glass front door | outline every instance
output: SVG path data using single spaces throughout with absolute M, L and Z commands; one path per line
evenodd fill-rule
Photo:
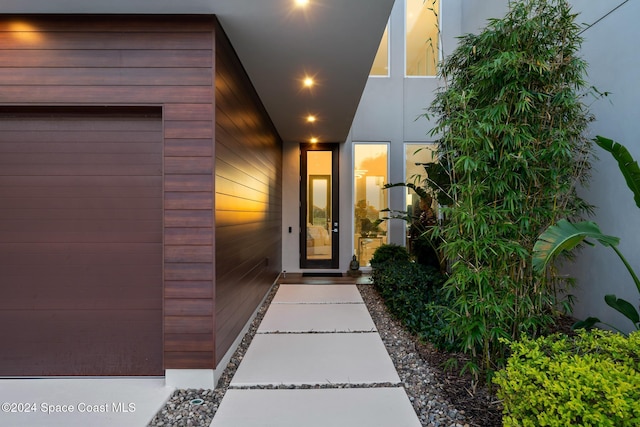
M 301 231 L 301 268 L 339 268 L 338 248 L 339 225 L 338 218 L 338 144 L 309 144 L 301 146 L 301 201 L 300 205 Z

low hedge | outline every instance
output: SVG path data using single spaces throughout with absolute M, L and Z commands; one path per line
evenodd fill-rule
M 374 285 L 391 313 L 404 323 L 408 330 L 438 345 L 445 338 L 441 335 L 442 325 L 441 318 L 442 306 L 441 287 L 444 282 L 444 276 L 436 269 L 410 261 L 410 256 L 404 247 L 396 245 L 384 245 L 377 249 L 371 261 L 373 269 L 372 277 Z
M 405 247 L 395 244 L 384 244 L 376 249 L 370 261 L 370 263 L 373 268 L 382 268 L 391 263 L 402 263 L 409 262 L 411 258 L 409 253 Z
M 504 405 L 503 426 L 574 426 L 623 427 L 640 425 L 640 332 L 633 333 L 628 337 L 605 330 L 580 331 L 573 337 L 557 334 L 532 340 L 526 338 L 510 344 L 512 354 L 508 360 L 506 368 L 496 373 L 493 381 L 499 387 L 497 395 Z

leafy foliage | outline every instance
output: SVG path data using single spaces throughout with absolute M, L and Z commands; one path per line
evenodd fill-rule
M 443 314 L 444 309 L 441 288 L 444 278 L 437 270 L 410 261 L 402 255 L 396 257 L 401 251 L 397 250 L 397 254 L 390 254 L 397 249 L 392 245 L 384 245 L 376 250 L 372 259 L 373 271 L 372 275 L 374 285 L 392 314 L 402 321 L 409 331 L 420 336 L 441 347 L 446 346 L 442 332 L 443 328 Z M 399 246 L 404 252 L 408 256 L 405 248 Z M 384 260 L 383 262 L 374 262 L 375 259 Z
M 638 208 L 640 208 L 640 168 L 626 148 L 622 145 L 610 139 L 599 136 L 598 135 L 594 141 L 602 148 L 609 152 L 618 162 L 619 168 L 623 175 L 629 189 L 633 192 L 635 202 Z
M 427 194 L 432 193 L 440 205 L 450 205 L 453 201 L 450 195 L 450 173 L 442 163 L 436 162 L 432 162 L 422 164 L 425 170 L 426 175 L 413 175 L 412 182 L 390 183 L 384 185 L 384 189 L 396 187 L 406 187 L 412 189 L 420 198 L 424 198 Z
M 384 218 L 385 220 L 400 219 L 406 222 L 410 232 L 410 252 L 418 263 L 439 269 L 442 261 L 439 252 L 438 247 L 440 242 L 438 237 L 433 238 L 433 226 L 428 226 L 424 224 L 419 215 L 415 211 L 410 213 L 407 211 L 388 209 L 382 209 L 388 216 Z M 436 194 L 444 194 L 441 186 L 439 190 L 435 190 L 431 186 L 429 191 L 421 186 L 411 182 L 403 183 L 389 183 L 384 185 L 384 189 L 396 187 L 404 187 L 412 189 L 420 199 L 431 201 L 432 197 L 430 191 Z M 428 181 L 425 179 L 425 186 L 428 187 Z M 442 196 L 445 201 L 446 196 Z
M 533 259 L 533 264 L 535 271 L 542 274 L 554 257 L 563 252 L 570 251 L 583 241 L 589 243 L 585 238 L 594 238 L 604 246 L 612 248 L 625 266 L 640 293 L 640 280 L 628 261 L 617 248 L 620 238 L 604 235 L 595 223 L 586 221 L 573 224 L 561 218 L 557 224 L 549 226 L 539 237 L 534 246 Z M 595 142 L 613 155 L 618 161 L 619 167 L 626 180 L 628 186 L 633 193 L 636 203 L 640 208 L 640 168 L 625 147 L 609 139 L 598 136 Z M 605 298 L 605 303 L 623 315 L 632 322 L 636 330 L 640 330 L 640 315 L 637 309 L 630 303 L 609 293 Z M 590 317 L 575 324 L 575 328 L 589 328 L 602 321 L 594 317 Z M 619 329 L 612 325 L 608 326 Z
M 563 217 L 575 218 L 590 211 L 590 206 L 576 194 L 577 183 L 587 185 L 590 168 L 591 141 L 584 136 L 588 124 L 592 119 L 583 100 L 586 64 L 578 55 L 581 42 L 580 31 L 567 0 L 521 0 L 510 2 L 510 9 L 504 18 L 491 20 L 480 34 L 462 36 L 459 46 L 443 65 L 441 71 L 445 84 L 428 111 L 439 118 L 432 134 L 439 137 L 439 159 L 449 173 L 452 204 L 443 210 L 447 221 L 436 233 L 442 240 L 441 249 L 452 264 L 450 276 L 444 287 L 445 296 L 453 302 L 446 320 L 446 334 L 474 361 L 467 368 L 475 372 L 489 372 L 504 363 L 508 348 L 499 339 L 519 337 L 522 333 L 534 335 L 544 330 L 552 322 L 558 302 L 564 297 L 557 291 L 558 280 L 552 275 L 541 279 L 533 273 L 530 254 L 539 231 Z
M 437 202 L 441 205 L 450 205 L 453 201 L 450 195 L 450 173 L 443 164 L 438 162 L 439 163 L 428 163 L 423 166 L 427 174 L 426 179 L 427 184 L 432 190 L 436 196 Z
M 588 221 L 579 222 L 574 224 L 562 218 L 554 225 L 549 226 L 544 233 L 540 235 L 533 248 L 533 268 L 539 273 L 543 272 L 545 267 L 552 258 L 563 251 L 569 251 L 573 249 L 588 238 L 592 238 L 597 240 L 605 246 L 616 246 L 619 242 L 619 238 L 612 236 L 608 236 L 603 234 L 596 223 Z
M 510 345 L 513 353 L 509 359 L 506 368 L 495 375 L 493 382 L 499 386 L 497 396 L 503 401 L 504 409 L 503 426 L 603 426 L 620 427 L 640 425 L 640 359 L 637 352 L 640 347 L 640 332 L 634 332 L 628 337 L 606 331 L 581 331 L 577 336 L 554 335 L 534 340 L 525 338 Z
M 407 250 L 404 246 L 393 244 L 384 244 L 376 249 L 370 261 L 373 268 L 382 268 L 385 264 L 396 263 L 404 263 L 410 261 L 410 256 Z

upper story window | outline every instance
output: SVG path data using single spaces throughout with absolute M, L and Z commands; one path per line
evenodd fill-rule
M 370 72 L 370 76 L 376 76 L 389 77 L 389 24 L 387 24 L 382 37 L 381 41 Z
M 405 42 L 406 68 L 406 76 L 435 76 L 437 72 L 437 65 L 439 54 L 439 46 L 438 41 L 440 8 L 439 8 L 440 0 L 405 0 L 405 20 L 406 38 Z

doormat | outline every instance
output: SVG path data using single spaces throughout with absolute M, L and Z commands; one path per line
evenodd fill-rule
M 304 277 L 341 277 L 344 275 L 341 273 L 334 273 L 328 272 L 322 273 L 324 272 L 317 273 L 309 272 L 305 272 L 301 275 Z

